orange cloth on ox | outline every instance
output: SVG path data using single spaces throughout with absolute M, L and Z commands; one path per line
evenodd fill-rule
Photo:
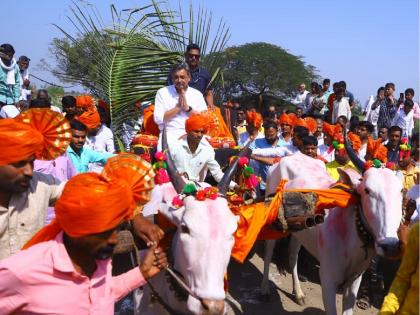
M 135 210 L 139 203 L 143 203 L 150 199 L 148 195 L 153 185 L 152 180 L 153 172 L 150 164 L 138 158 L 134 158 L 131 154 L 127 155 L 123 154 L 111 158 L 111 165 L 106 165 L 102 174 L 90 173 L 79 174 L 69 180 L 65 186 L 62 194 L 55 206 L 56 219 L 38 232 L 22 249 L 26 249 L 38 243 L 51 240 L 61 231 L 72 237 L 79 237 L 104 232 L 116 227 L 125 220 L 132 218 Z
M 234 139 L 226 123 L 225 122 L 220 109 L 221 108 L 215 107 L 212 109 L 201 113 L 204 115 L 208 115 L 210 122 L 208 132 L 209 135 L 214 138 L 229 138 L 233 140 Z
M 71 135 L 70 126 L 67 120 L 61 114 L 48 109 L 33 108 L 24 112 L 12 119 L 0 119 L 0 165 L 4 165 L 20 161 L 34 155 L 37 159 L 52 160 L 64 153 L 71 141 Z
M 90 109 L 84 112 L 80 115 L 75 118 L 82 123 L 89 129 L 94 129 L 98 127 L 101 123 L 100 116 L 95 107 L 94 109 Z
M 159 136 L 160 131 L 157 124 L 155 123 L 153 115 L 154 113 L 154 105 L 151 105 L 145 109 L 143 113 L 143 119 L 144 134 L 153 135 L 157 137 Z
M 272 239 L 278 239 L 289 234 L 286 232 L 281 232 L 272 229 L 268 226 L 277 219 L 278 210 L 282 201 L 282 193 L 286 191 L 289 192 L 300 192 L 305 193 L 312 192 L 318 194 L 318 199 L 316 212 L 320 213 L 325 209 L 336 207 L 345 208 L 356 201 L 352 194 L 339 188 L 340 185 L 346 189 L 351 189 L 343 184 L 337 184 L 328 189 L 322 189 L 318 190 L 314 189 L 283 189 L 287 180 L 282 180 L 279 185 L 275 196 L 267 208 L 264 203 L 258 203 L 240 207 L 237 209 L 232 209 L 235 215 L 239 215 L 238 227 L 235 233 L 235 243 L 232 252 L 232 257 L 238 261 L 243 263 L 254 244 L 257 239 L 261 239 L 265 240 Z

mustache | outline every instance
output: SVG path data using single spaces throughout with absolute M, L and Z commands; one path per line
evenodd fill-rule
M 103 247 L 98 250 L 95 255 L 95 259 L 102 260 L 104 260 L 109 258 L 112 256 L 115 246 L 116 245 L 109 245 L 104 247 Z

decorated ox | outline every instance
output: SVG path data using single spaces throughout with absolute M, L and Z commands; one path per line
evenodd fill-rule
M 152 192 L 151 202 L 145 206 L 144 212 L 150 208 L 157 209 L 176 226 L 176 230 L 170 251 L 173 259 L 172 266 L 183 281 L 178 281 L 164 271 L 149 281 L 151 285 L 145 287 L 139 310 L 140 314 L 202 314 L 221 315 L 225 313 L 225 299 L 224 278 L 230 258 L 230 254 L 234 243 L 233 235 L 237 227 L 237 219 L 229 209 L 225 195 L 231 178 L 237 167 L 237 160 L 226 171 L 218 187 L 219 192 L 216 198 L 211 198 L 200 201 L 193 196 L 184 196 L 182 204 L 173 205 L 174 197 L 179 196 L 185 188 L 185 180 L 177 173 L 169 151 L 167 157 L 167 169 L 172 183 L 157 185 Z M 167 149 L 166 136 L 163 136 L 163 147 Z
M 397 256 L 399 249 L 399 243 L 397 232 L 402 216 L 402 183 L 391 170 L 384 168 L 371 168 L 364 172 L 364 165 L 346 140 L 345 146 L 350 158 L 363 174 L 361 175 L 353 169 L 340 170 L 340 181 L 351 187 L 353 193 L 358 199 L 355 203 L 345 208 L 333 208 L 328 211 L 324 223 L 308 229 L 292 233 L 292 238 L 289 247 L 289 264 L 292 269 L 293 281 L 293 292 L 298 303 L 304 305 L 304 295 L 301 289 L 297 272 L 297 261 L 300 243 L 320 262 L 320 276 L 324 306 L 327 314 L 332 315 L 336 314 L 336 292 L 343 290 L 343 314 L 352 314 L 362 274 L 367 268 L 375 253 L 387 257 Z M 321 189 L 328 189 L 333 182 L 325 170 L 319 169 L 316 164 L 316 160 L 303 158 L 300 153 L 283 159 L 279 164 L 272 168 L 270 174 L 269 193 L 273 193 L 276 186 L 284 176 L 289 180 L 286 185 L 286 189 L 300 188 Z M 268 286 L 268 270 L 273 248 L 273 242 L 266 252 L 264 277 L 262 285 Z M 267 288 L 263 286 L 263 292 L 268 292 Z

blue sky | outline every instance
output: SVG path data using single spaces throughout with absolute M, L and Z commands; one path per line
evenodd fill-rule
M 264 41 L 283 47 L 293 54 L 304 56 L 304 61 L 315 66 L 323 77 L 327 77 L 334 81 L 345 80 L 349 88 L 363 103 L 370 94 L 376 93 L 377 88 L 387 82 L 395 82 L 397 94 L 412 86 L 416 92 L 415 98 L 419 100 L 419 0 L 262 0 L 258 1 L 220 0 L 211 1 L 191 1 L 195 7 L 201 5 L 213 12 L 215 21 L 222 17 L 229 23 L 231 31 L 230 45 L 241 45 L 249 42 Z M 11 43 L 17 52 L 17 56 L 24 54 L 31 58 L 32 73 L 51 81 L 58 82 L 48 73 L 39 71 L 36 66 L 40 59 L 48 57 L 48 46 L 52 38 L 62 35 L 51 24 L 55 23 L 70 31 L 72 27 L 65 16 L 69 14 L 70 1 L 44 0 L 40 1 L 22 0 L 8 2 L 7 11 L 0 20 L 1 41 Z M 119 9 L 143 6 L 148 1 L 122 0 L 115 1 L 101 0 L 91 0 L 105 18 L 109 19 L 109 4 L 116 3 Z M 170 1 L 174 8 L 178 8 L 178 1 Z M 181 1 L 182 6 L 187 7 L 190 1 Z M 33 81 L 38 85 L 42 83 Z

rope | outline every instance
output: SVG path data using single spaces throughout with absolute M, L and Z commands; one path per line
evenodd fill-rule
M 36 76 L 32 74 L 30 74 L 28 75 L 47 84 L 52 86 L 64 88 L 72 88 L 77 86 L 78 85 L 64 86 L 58 85 L 47 81 Z

